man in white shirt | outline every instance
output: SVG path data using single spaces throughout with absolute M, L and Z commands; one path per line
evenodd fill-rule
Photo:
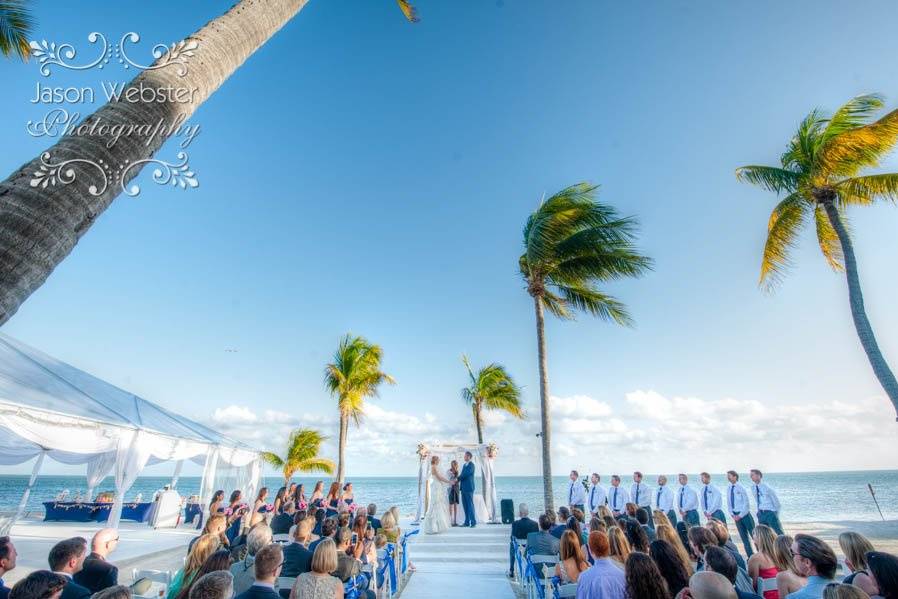
M 750 512 L 750 506 L 747 492 L 743 486 L 739 482 L 739 474 L 733 470 L 727 471 L 727 477 L 730 484 L 727 489 L 727 503 L 730 514 L 734 520 L 744 546 L 747 556 L 750 557 L 753 553 L 751 540 L 755 526 L 754 520 Z
M 587 506 L 589 514 L 594 514 L 597 512 L 598 508 L 607 503 L 607 498 L 605 489 L 600 483 L 600 475 L 596 473 L 592 473 L 591 478 L 591 487 L 587 497 Z
M 767 525 L 780 535 L 784 534 L 779 518 L 779 513 L 781 505 L 775 491 L 768 485 L 762 481 L 763 475 L 761 471 L 756 469 L 751 469 L 750 475 L 753 482 L 752 489 L 752 493 L 755 497 L 758 511 L 758 523 Z
M 677 495 L 677 507 L 680 518 L 685 521 L 688 527 L 700 525 L 698 510 L 698 497 L 696 491 L 688 485 L 688 476 L 680 472 L 678 479 L 680 485 Z
M 625 513 L 626 505 L 630 500 L 629 495 L 626 490 L 620 487 L 621 480 L 619 475 L 613 475 L 611 479 L 611 489 L 609 490 L 608 501 L 610 508 L 615 518 Z
M 678 519 L 674 507 L 674 495 L 667 484 L 668 480 L 665 475 L 659 475 L 657 482 L 658 486 L 656 491 L 655 504 L 657 509 L 665 512 L 672 525 L 676 527 Z
M 702 483 L 701 496 L 701 506 L 706 520 L 716 519 L 726 524 L 726 518 L 722 508 L 723 506 L 723 500 L 719 489 L 711 484 L 711 479 L 710 474 L 703 471 L 700 475 Z
M 572 470 L 570 474 L 571 481 L 569 485 L 568 494 L 568 504 L 571 510 L 572 509 L 576 508 L 583 512 L 586 501 L 586 492 L 584 486 L 579 480 L 579 475 L 576 470 Z
M 633 483 L 631 487 L 630 493 L 632 500 L 637 506 L 645 509 L 649 515 L 648 524 L 651 529 L 654 530 L 654 520 L 652 516 L 651 502 L 652 498 L 652 489 L 643 482 L 643 474 L 639 471 L 633 472 Z

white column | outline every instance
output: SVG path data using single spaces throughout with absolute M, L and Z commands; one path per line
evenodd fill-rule
M 24 490 L 15 514 L 13 518 L 2 524 L 2 536 L 8 535 L 13 525 L 22 517 L 25 512 L 30 494 L 35 484 L 41 467 L 48 450 L 42 448 L 35 461 L 29 481 Z

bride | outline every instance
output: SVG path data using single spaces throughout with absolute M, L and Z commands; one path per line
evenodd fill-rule
M 438 470 L 439 456 L 432 456 L 429 480 L 430 490 L 430 502 L 424 520 L 422 528 L 426 534 L 435 534 L 443 532 L 450 528 L 448 489 L 452 482 Z

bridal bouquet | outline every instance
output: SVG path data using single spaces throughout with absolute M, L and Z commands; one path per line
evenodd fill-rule
M 308 510 L 308 503 L 303 501 L 299 501 L 297 505 L 297 509 L 300 510 Z

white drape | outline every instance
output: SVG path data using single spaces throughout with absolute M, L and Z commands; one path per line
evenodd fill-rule
M 39 453 L 34 465 L 28 482 L 24 490 L 15 514 L 12 519 L 5 519 L 0 526 L 0 536 L 4 536 L 8 535 L 13 524 L 21 518 L 26 510 L 28 499 L 37 479 L 41 466 L 48 451 L 44 450 Z
M 87 470 L 86 474 L 87 482 L 87 490 L 86 497 L 82 498 L 85 502 L 89 502 L 93 499 L 93 494 L 97 486 L 108 476 L 115 464 L 117 452 L 107 452 L 93 457 L 87 462 Z
M 170 485 L 171 489 L 175 489 L 179 479 L 183 466 L 184 459 L 181 459 L 176 462 L 175 470 L 172 477 Z
M 146 435 L 142 431 L 136 430 L 129 439 L 125 434 L 121 436 L 117 454 L 115 468 L 115 479 L 116 495 L 109 518 L 108 527 L 117 528 L 119 523 L 125 495 L 149 460 L 151 454 L 149 445 L 143 442 Z

